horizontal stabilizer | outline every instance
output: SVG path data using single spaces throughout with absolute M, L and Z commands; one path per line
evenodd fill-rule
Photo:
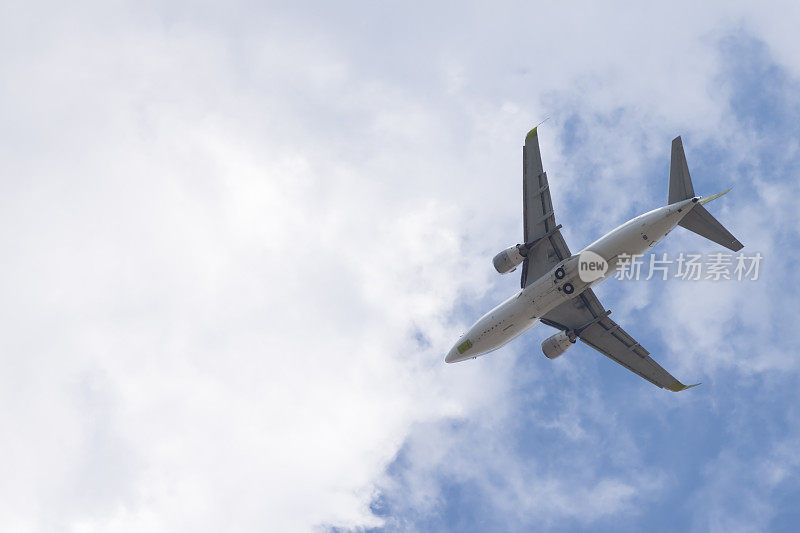
M 733 251 L 738 251 L 743 248 L 743 244 L 737 239 L 699 203 L 694 205 L 693 209 L 679 222 L 679 225 L 691 231 L 723 246 Z

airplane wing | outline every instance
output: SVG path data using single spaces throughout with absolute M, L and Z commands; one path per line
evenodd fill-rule
M 560 261 L 571 256 L 569 249 L 559 230 L 561 226 L 556 225 L 547 177 L 543 169 L 536 126 L 526 136 L 523 152 L 523 202 L 524 242 L 529 243 L 542 239 L 540 243 L 531 248 L 522 266 L 521 287 L 524 288 L 547 272 Z
M 648 351 L 637 342 L 607 315 L 611 312 L 605 310 L 592 290 L 588 289 L 578 296 L 560 305 L 544 315 L 541 320 L 545 324 L 564 330 L 573 330 L 580 340 L 609 358 L 659 387 L 678 392 L 697 385 L 686 386 L 675 378 L 651 358 Z
M 628 369 L 659 387 L 678 392 L 690 387 L 683 384 L 665 370 L 649 356 L 649 352 L 612 320 L 591 289 L 587 289 L 578 296 L 553 309 L 541 318 L 542 322 L 558 329 L 574 331 L 583 342 Z M 556 225 L 547 177 L 543 169 L 536 126 L 527 134 L 523 151 L 523 199 L 524 237 L 525 243 L 540 242 L 532 247 L 523 263 L 521 279 L 522 288 L 539 278 L 559 262 L 572 255 L 560 231 L 560 225 Z

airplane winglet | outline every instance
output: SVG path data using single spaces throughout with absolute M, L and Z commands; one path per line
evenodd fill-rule
M 699 201 L 700 205 L 703 205 L 712 201 L 724 195 L 734 188 L 732 187 L 724 191 L 702 199 Z
M 683 385 L 680 381 L 676 380 L 667 388 L 674 392 L 679 392 L 701 385 L 701 383 L 694 384 L 692 385 Z
M 526 144 L 531 138 L 533 138 L 537 137 L 537 130 L 538 126 L 549 120 L 550 116 L 548 116 L 543 120 L 541 121 L 528 132 L 525 138 L 525 140 Z

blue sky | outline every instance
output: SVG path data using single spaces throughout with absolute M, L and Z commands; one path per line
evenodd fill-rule
M 798 518 L 800 451 L 797 277 L 800 185 L 798 7 L 791 3 L 673 3 L 663 6 L 579 3 L 425 4 L 389 3 L 90 3 L 79 9 L 43 2 L 4 5 L 0 22 L 0 225 L 1 409 L 5 435 L 0 441 L 0 529 L 11 531 L 642 531 L 793 531 Z M 596 291 L 615 319 L 676 377 L 704 385 L 679 394 L 659 390 L 580 344 L 553 362 L 541 355 L 540 344 L 552 331 L 542 325 L 486 358 L 445 366 L 444 353 L 475 319 L 518 289 L 518 276 L 498 276 L 491 267 L 492 255 L 521 239 L 521 147 L 527 130 L 548 115 L 539 135 L 557 218 L 573 252 L 637 214 L 662 205 L 666 196 L 670 141 L 681 134 L 697 193 L 705 195 L 735 187 L 709 208 L 745 245 L 744 251 L 765 256 L 758 282 L 608 281 Z M 716 245 L 677 229 L 655 251 L 713 253 Z
M 482 531 L 490 530 L 653 531 L 695 530 L 794 531 L 798 520 L 798 434 L 796 350 L 793 346 L 798 281 L 793 272 L 798 234 L 796 221 L 783 219 L 759 198 L 761 184 L 797 192 L 800 157 L 798 150 L 798 79 L 776 63 L 766 43 L 750 33 L 736 32 L 713 43 L 720 60 L 719 82 L 727 87 L 724 96 L 729 121 L 757 142 L 745 147 L 708 139 L 698 142 L 689 135 L 684 137 L 696 189 L 705 195 L 735 184 L 734 195 L 721 217 L 741 235 L 749 251 L 780 248 L 780 254 L 767 254 L 759 281 L 725 283 L 707 289 L 716 292 L 741 291 L 764 297 L 783 319 L 752 330 L 747 321 L 764 310 L 734 297 L 734 309 L 713 309 L 704 317 L 694 312 L 690 287 L 686 299 L 674 305 L 663 305 L 675 285 L 690 281 L 611 282 L 599 290 L 606 305 L 613 310 L 633 292 L 643 297 L 619 322 L 668 367 L 684 360 L 684 368 L 703 369 L 703 349 L 691 349 L 693 338 L 684 339 L 688 349 L 678 354 L 660 325 L 664 320 L 678 324 L 669 333 L 680 334 L 679 325 L 689 320 L 717 326 L 728 337 L 717 340 L 730 364 L 715 366 L 708 373 L 680 374 L 687 383 L 697 378 L 705 385 L 676 397 L 658 392 L 584 346 L 567 353 L 572 362 L 543 360 L 537 344 L 548 334 L 543 327 L 492 357 L 516 354 L 511 407 L 499 429 L 480 418 L 492 417 L 491 406 L 475 420 L 452 421 L 454 462 L 473 464 L 474 472 L 437 465 L 429 472 L 438 485 L 437 503 L 423 513 L 404 504 L 406 483 L 375 500 L 375 511 L 388 520 L 386 529 Z M 575 179 L 594 180 L 607 163 L 587 161 L 581 152 L 603 125 L 622 121 L 631 111 L 621 102 L 619 108 L 584 121 L 591 109 L 578 109 L 562 120 L 558 141 L 565 156 L 584 163 Z M 531 499 L 541 498 L 537 475 L 557 484 L 565 478 L 565 508 L 552 513 L 547 504 L 520 504 L 526 511 L 515 512 L 513 502 L 497 503 L 493 492 L 514 494 L 517 475 L 481 465 L 485 453 L 473 450 L 488 445 L 492 453 L 511 457 L 501 463 L 527 473 Z M 643 174 L 627 176 L 647 191 L 643 203 L 659 206 L 666 192 L 668 145 L 664 142 L 661 157 L 643 162 Z M 569 228 L 581 223 L 581 214 L 597 210 L 595 199 L 576 194 L 557 206 L 559 221 Z M 614 510 L 581 510 L 592 497 L 582 492 L 584 482 L 613 494 L 621 483 L 624 495 Z M 737 204 L 764 210 L 771 243 L 762 243 L 736 212 Z M 691 236 L 662 244 L 660 252 L 714 252 L 713 245 Z M 413 437 L 389 467 L 388 477 L 402 480 L 414 466 Z M 780 369 L 749 370 L 747 360 L 763 356 L 761 350 L 777 350 Z M 626 220 L 643 210 L 620 191 L 617 198 Z M 607 226 L 591 225 L 582 241 L 570 240 L 574 248 L 602 233 Z M 476 316 L 474 304 L 466 304 L 459 319 Z M 745 345 L 736 342 L 743 337 L 758 337 Z M 550 178 L 556 188 L 559 176 L 553 171 Z M 576 492 L 568 490 L 570 479 L 576 481 Z M 647 290 L 630 283 L 649 283 Z

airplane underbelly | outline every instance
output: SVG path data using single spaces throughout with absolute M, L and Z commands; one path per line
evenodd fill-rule
M 538 320 L 529 320 L 524 323 L 518 324 L 508 330 L 490 334 L 479 340 L 475 346 L 476 350 L 471 356 L 475 357 L 489 353 L 498 349 L 522 334 L 529 329 L 538 324 Z
M 532 319 L 519 317 L 519 319 L 509 324 L 489 337 L 486 343 L 486 351 L 494 350 L 504 345 L 525 332 L 537 324 L 539 319 Z
M 476 355 L 481 355 L 499 348 L 538 324 L 541 316 L 554 306 L 552 302 L 540 300 L 532 302 L 524 293 L 515 300 L 500 307 L 490 316 L 490 320 L 483 320 L 473 326 L 467 336 L 471 339 L 476 349 Z
M 581 288 L 572 293 L 567 294 L 561 290 L 563 283 L 554 283 L 550 276 L 543 276 L 518 294 L 504 302 L 478 320 L 459 340 L 456 346 L 451 361 L 477 357 L 499 348 L 539 323 L 539 318 L 561 303 L 580 293 Z M 577 289 L 578 280 L 572 280 L 576 285 Z

